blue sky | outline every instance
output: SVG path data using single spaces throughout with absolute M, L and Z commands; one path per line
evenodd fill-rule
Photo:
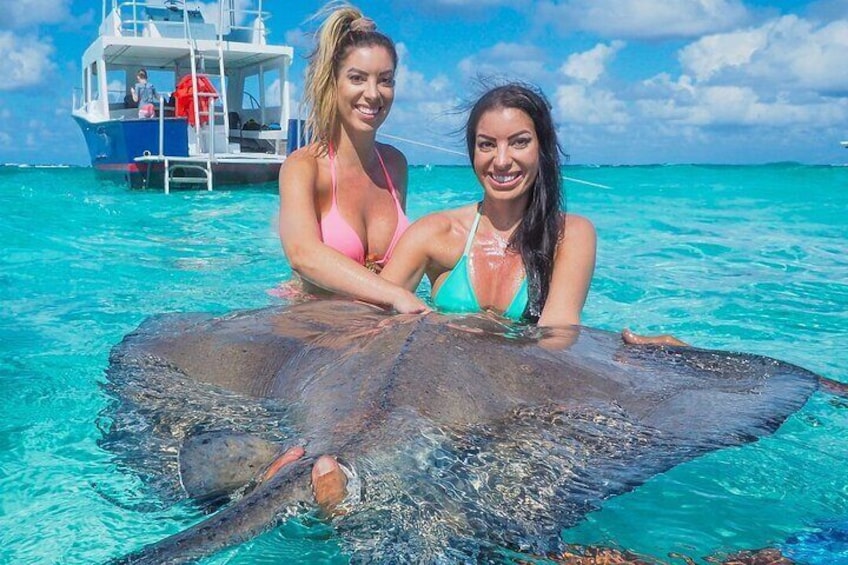
M 366 0 L 355 3 L 397 42 L 401 56 L 395 107 L 383 129 L 387 134 L 455 150 L 463 149 L 455 131 L 462 123 L 461 107 L 479 93 L 478 76 L 527 80 L 541 87 L 552 103 L 562 145 L 574 164 L 715 163 L 760 163 L 788 161 L 816 164 L 848 163 L 848 151 L 838 144 L 848 137 L 848 0 L 793 1 L 777 0 Z M 101 0 L 6 0 L 0 22 L 0 162 L 88 164 L 83 138 L 70 116 L 73 89 L 78 83 L 80 56 L 95 34 L 101 18 Z M 271 41 L 292 44 L 296 51 L 293 76 L 295 96 L 301 92 L 304 61 L 316 23 L 307 20 L 324 2 L 265 0 L 265 8 L 271 11 Z M 385 138 L 406 152 L 411 163 L 466 163 L 463 157 Z

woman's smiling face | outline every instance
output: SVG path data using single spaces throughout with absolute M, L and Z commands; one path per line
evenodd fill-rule
M 480 117 L 476 130 L 474 154 L 474 169 L 479 181 L 484 188 L 486 196 L 500 200 L 527 198 L 539 172 L 539 143 L 534 124 L 530 116 L 522 110 L 505 107 L 497 107 L 483 113 Z
M 359 131 L 374 131 L 385 121 L 394 99 L 395 75 L 394 62 L 388 50 L 380 45 L 352 48 L 339 67 L 337 74 L 337 106 L 341 122 L 347 126 Z

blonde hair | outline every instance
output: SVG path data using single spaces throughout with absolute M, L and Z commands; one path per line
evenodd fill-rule
M 309 109 L 307 120 L 307 128 L 310 133 L 310 141 L 326 145 L 338 126 L 338 116 L 336 92 L 337 71 L 350 49 L 378 45 L 387 49 L 396 68 L 398 59 L 396 49 L 392 40 L 377 30 L 373 21 L 365 17 L 358 8 L 345 2 L 331 2 L 315 15 L 316 18 L 329 13 L 316 33 L 317 40 L 315 48 L 309 57 L 304 90 L 304 103 Z

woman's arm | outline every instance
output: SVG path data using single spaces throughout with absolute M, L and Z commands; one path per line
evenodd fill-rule
M 629 345 L 663 345 L 688 346 L 689 344 L 680 340 L 674 336 L 669 334 L 654 335 L 650 336 L 645 336 L 633 333 L 630 329 L 625 328 L 621 333 L 623 341 Z
M 585 217 L 569 214 L 564 219 L 564 236 L 556 249 L 553 272 L 547 299 L 538 323 L 541 326 L 562 326 L 579 324 L 581 312 L 586 299 L 594 271 L 596 251 L 596 234 L 593 224 Z
M 579 324 L 580 316 L 594 271 L 596 248 L 596 235 L 594 227 L 588 219 L 569 214 L 566 218 L 565 236 L 557 250 L 553 275 L 549 295 L 538 324 L 542 326 L 559 326 Z M 669 334 L 647 336 L 636 334 L 625 328 L 621 333 L 624 343 L 632 345 L 673 345 L 684 346 L 688 344 Z
M 423 217 L 415 222 L 406 230 L 396 246 L 391 258 L 381 272 L 380 277 L 413 292 L 417 288 L 432 262 L 432 251 L 434 246 L 438 246 L 443 233 L 450 230 L 450 221 L 441 214 L 437 213 Z
M 403 313 L 426 311 L 426 305 L 411 292 L 384 279 L 322 242 L 316 211 L 316 187 L 318 180 L 318 164 L 311 148 L 304 148 L 289 156 L 280 170 L 280 200 L 279 233 L 286 255 L 293 269 L 310 282 L 331 292 L 345 295 L 383 306 L 390 306 Z

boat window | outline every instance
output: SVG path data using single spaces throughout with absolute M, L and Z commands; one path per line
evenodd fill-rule
M 109 103 L 123 103 L 126 95 L 132 85 L 126 86 L 126 71 L 122 70 L 111 70 L 107 71 L 107 83 L 108 99 Z
M 279 107 L 281 99 L 281 88 L 280 72 L 276 69 L 265 71 L 265 101 L 266 107 Z
M 264 72 L 264 101 L 266 108 L 280 106 L 281 94 L 280 72 L 275 69 Z M 260 108 L 261 101 L 259 75 L 256 74 L 245 77 L 244 83 L 241 108 L 247 110 Z
M 175 78 L 173 70 L 160 70 L 147 68 L 148 76 L 148 81 L 154 85 L 158 94 L 164 96 L 167 104 L 170 93 L 174 91 L 175 87 Z M 136 68 L 132 75 L 133 85 L 135 81 Z
M 258 75 L 252 75 L 245 77 L 244 84 L 244 90 L 241 105 L 242 109 L 256 109 L 260 108 L 260 103 Z
M 87 75 L 84 81 L 83 87 L 84 89 L 84 100 L 95 100 L 99 99 L 99 90 L 97 86 L 97 71 L 96 62 L 89 65 L 87 71 Z

